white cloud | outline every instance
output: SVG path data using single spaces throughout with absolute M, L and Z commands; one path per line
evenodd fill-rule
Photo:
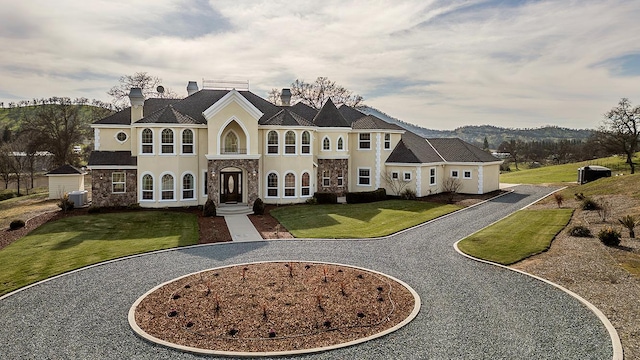
M 106 92 L 121 75 L 144 71 L 163 78 L 165 85 L 182 94 L 188 80 L 223 78 L 249 80 L 253 91 L 262 96 L 272 87 L 285 87 L 296 79 L 312 80 L 323 75 L 364 96 L 367 103 L 403 120 L 432 128 L 452 128 L 468 124 L 487 124 L 518 127 L 533 127 L 549 124 L 572 127 L 596 127 L 603 114 L 623 96 L 640 103 L 639 72 L 621 72 L 613 69 L 618 63 L 609 60 L 640 52 L 640 31 L 635 31 L 640 13 L 640 4 L 624 1 L 505 2 L 501 1 L 406 1 L 402 2 L 338 1 L 209 1 L 211 8 L 207 10 L 205 1 L 91 1 L 25 1 L 0 14 L 0 23 L 6 24 L 0 32 L 0 101 L 55 96 L 81 96 L 108 100 Z

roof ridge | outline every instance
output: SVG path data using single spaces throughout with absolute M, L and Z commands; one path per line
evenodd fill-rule
M 448 162 L 447 161 L 435 147 L 428 139 L 424 138 L 424 139 L 427 143 L 436 153 L 444 162 Z

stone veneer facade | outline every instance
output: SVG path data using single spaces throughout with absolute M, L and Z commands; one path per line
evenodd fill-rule
M 222 170 L 226 168 L 233 167 L 243 170 L 243 175 L 247 180 L 247 187 L 246 185 L 248 205 L 252 205 L 255 200 L 259 197 L 259 182 L 260 176 L 258 159 L 233 159 L 229 160 L 208 160 L 208 165 L 207 180 L 208 188 L 207 190 L 209 199 L 213 200 L 216 205 L 219 205 L 220 201 L 220 190 L 219 186 L 220 182 L 219 177 Z M 216 175 L 215 179 L 211 176 L 214 171 Z
M 338 195 L 343 195 L 347 192 L 348 186 L 348 159 L 318 159 L 317 178 L 318 192 L 332 192 L 340 194 Z M 330 171 L 330 186 L 325 188 L 323 185 L 322 178 L 323 172 L 326 170 Z M 342 173 L 343 177 L 343 186 L 338 188 L 338 176 Z
M 103 207 L 124 207 L 138 203 L 137 192 L 137 170 L 128 169 L 126 170 L 92 170 L 92 205 Z M 112 193 L 112 172 L 124 172 L 126 181 L 125 188 L 125 193 Z

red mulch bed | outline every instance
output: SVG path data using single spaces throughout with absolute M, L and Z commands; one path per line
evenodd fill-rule
M 265 239 L 292 239 L 295 237 L 289 233 L 286 228 L 279 223 L 280 222 L 270 215 L 270 211 L 278 207 L 272 205 L 265 205 L 264 215 L 257 215 L 253 214 L 248 216 L 250 220 L 253 224 L 264 240 Z

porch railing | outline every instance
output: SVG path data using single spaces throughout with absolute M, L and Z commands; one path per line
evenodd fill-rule
M 221 147 L 221 154 L 247 154 L 247 150 L 246 148 L 228 147 Z

